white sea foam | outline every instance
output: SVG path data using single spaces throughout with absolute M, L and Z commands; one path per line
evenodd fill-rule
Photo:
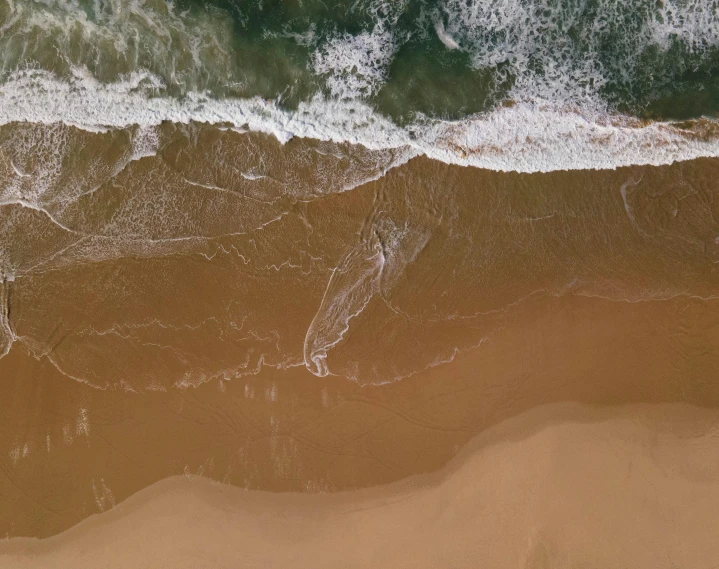
M 681 41 L 687 51 L 696 55 L 719 44 L 719 4 L 713 0 L 668 0 L 656 3 L 645 0 L 598 0 L 590 6 L 586 2 L 577 0 L 504 0 L 497 2 L 466 0 L 446 0 L 436 14 L 438 35 L 447 46 L 447 36 L 469 54 L 474 68 L 494 70 L 513 83 L 509 95 L 516 100 L 542 98 L 553 101 L 567 101 L 587 103 L 590 99 L 597 101 L 600 88 L 609 83 L 616 85 L 630 85 L 644 72 L 640 67 L 649 64 L 642 56 L 650 46 L 666 51 L 675 40 Z M 665 73 L 666 69 L 656 69 L 656 74 Z
M 323 44 L 313 55 L 312 61 L 313 71 L 326 78 L 327 85 L 333 97 L 339 99 L 353 99 L 370 96 L 376 92 L 384 82 L 396 48 L 392 33 L 387 30 L 383 24 L 378 23 L 371 32 L 365 31 L 357 35 L 345 34 L 336 35 Z
M 331 373 L 327 361 L 328 352 L 342 341 L 350 328 L 350 321 L 363 312 L 372 298 L 379 290 L 379 281 L 385 261 L 384 256 L 379 245 L 350 252 L 338 268 L 333 271 L 324 294 L 322 302 L 307 331 L 304 343 L 304 364 L 315 376 L 324 377 Z
M 436 21 L 435 26 L 435 30 L 439 39 L 447 48 L 452 50 L 461 48 L 458 43 L 445 29 L 444 24 L 441 19 Z
M 109 0 L 95 1 L 91 9 L 81 0 L 44 0 L 40 2 L 21 0 L 0 0 L 0 74 L 41 61 L 58 71 L 65 72 L 70 65 L 86 65 L 105 80 L 116 80 L 124 73 L 132 69 L 147 68 L 164 77 L 166 81 L 187 89 L 202 88 L 206 81 L 222 83 L 233 74 L 232 23 L 222 14 L 212 10 L 178 11 L 173 3 L 162 0 Z
M 0 124 L 24 121 L 47 124 L 62 122 L 90 130 L 101 130 L 132 125 L 148 128 L 167 120 L 178 123 L 199 122 L 230 125 L 272 134 L 285 143 L 295 136 L 359 144 L 371 149 L 407 148 L 409 152 L 454 164 L 504 171 L 533 172 L 572 169 L 608 169 L 635 164 L 659 165 L 702 157 L 719 156 L 719 123 L 705 118 L 692 130 L 666 122 L 644 124 L 627 117 L 607 115 L 580 107 L 546 102 L 523 102 L 464 120 L 452 122 L 427 119 L 403 129 L 359 101 L 329 101 L 317 99 L 300 104 L 296 111 L 283 110 L 273 102 L 258 98 L 217 100 L 204 93 L 191 93 L 182 99 L 149 96 L 143 86 L 155 80 L 147 74 L 133 74 L 124 82 L 102 84 L 85 73 L 77 73 L 71 81 L 61 81 L 45 71 L 32 70 L 15 73 L 0 88 Z
M 134 133 L 133 140 L 133 151 L 132 160 L 138 160 L 145 157 L 154 156 L 159 148 L 160 141 L 159 134 L 155 128 L 151 126 L 149 127 L 141 127 Z
M 653 42 L 666 47 L 673 38 L 680 38 L 691 51 L 701 50 L 706 47 L 719 44 L 719 3 L 714 0 L 666 0 L 658 5 L 659 15 L 651 20 L 650 26 Z

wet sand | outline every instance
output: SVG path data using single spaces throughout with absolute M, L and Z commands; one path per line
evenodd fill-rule
M 719 367 L 719 302 L 690 299 L 629 303 L 579 298 L 532 302 L 511 312 L 505 325 L 491 341 L 444 364 L 389 385 L 363 387 L 337 378 L 317 378 L 305 369 L 267 370 L 245 379 L 205 384 L 195 388 L 138 394 L 117 390 L 101 391 L 67 379 L 51 367 L 15 351 L 2 360 L 7 397 L 3 397 L 2 434 L 11 451 L 3 455 L 3 527 L 10 536 L 47 536 L 64 530 L 91 514 L 108 509 L 141 489 L 165 477 L 184 473 L 199 474 L 241 487 L 277 491 L 336 491 L 382 484 L 441 468 L 466 442 L 490 426 L 539 405 L 565 401 L 601 404 L 683 402 L 710 407 L 719 405 L 716 371 Z
M 475 567 L 477 554 L 498 566 L 566 566 L 705 567 L 711 548 L 703 544 L 712 521 L 695 512 L 700 492 L 708 509 L 719 488 L 712 457 L 719 387 L 719 160 L 699 160 L 670 166 L 534 175 L 502 174 L 404 158 L 401 151 L 386 152 L 298 139 L 283 146 L 271 138 L 196 125 L 92 134 L 61 126 L 11 125 L 0 129 L 0 462 L 0 551 L 25 551 L 29 558 L 9 557 L 9 564 L 83 564 L 71 557 L 96 542 L 100 566 L 132 566 L 134 531 L 157 515 L 175 522 L 140 555 L 162 555 L 183 542 L 172 565 L 201 566 L 204 550 L 208 566 L 235 566 L 237 550 L 208 533 L 227 524 L 227 539 L 261 555 L 263 539 L 282 528 L 287 541 L 275 543 L 276 560 L 254 557 L 259 567 L 318 548 L 352 547 L 346 566 L 446 566 Z M 360 515 L 332 529 L 347 509 L 394 499 L 415 486 L 422 490 L 393 507 L 371 510 L 377 526 Z M 312 566 L 342 566 L 329 552 Z M 197 535 L 189 535 L 188 511 L 196 511 Z M 352 532 L 374 545 L 359 552 Z M 643 478 L 620 478 L 637 467 Z M 400 560 L 390 543 L 405 544 Z M 112 534 L 120 549 L 104 548 Z M 581 515 L 587 524 L 565 525 Z M 272 516 L 287 510 L 281 525 Z M 634 522 L 636 540 L 625 526 Z

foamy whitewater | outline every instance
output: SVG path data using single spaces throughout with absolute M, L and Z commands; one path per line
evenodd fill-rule
M 195 122 L 226 125 L 271 134 L 284 143 L 296 136 L 336 142 L 348 142 L 376 150 L 407 147 L 415 153 L 448 163 L 502 171 L 533 172 L 580 169 L 608 169 L 630 165 L 659 165 L 702 157 L 719 156 L 719 122 L 705 117 L 692 125 L 655 122 L 644 124 L 630 117 L 608 114 L 574 105 L 558 105 L 548 101 L 526 101 L 458 121 L 443 121 L 426 117 L 402 129 L 361 101 L 328 100 L 319 98 L 300 103 L 297 110 L 290 111 L 262 98 L 217 100 L 207 93 L 189 93 L 181 99 L 150 96 L 146 84 L 156 85 L 157 78 L 144 74 L 134 74 L 126 81 L 104 85 L 85 73 L 77 72 L 72 81 L 63 81 L 44 71 L 34 70 L 16 73 L 2 85 L 0 93 L 0 124 L 24 121 L 47 124 L 62 122 L 93 131 L 137 125 L 147 128 L 168 121 L 179 123 Z
M 176 5 L 162 0 L 109 0 L 105 2 L 0 0 L 0 122 L 68 123 L 89 130 L 156 125 L 164 121 L 209 123 L 273 134 L 283 142 L 295 136 L 360 144 L 372 149 L 407 148 L 409 152 L 450 163 L 506 171 L 533 172 L 569 169 L 606 169 L 633 164 L 654 165 L 719 155 L 719 86 L 714 78 L 719 70 L 719 5 L 714 0 L 669 0 L 658 4 L 644 0 L 583 2 L 538 0 L 421 2 L 368 0 L 329 7 L 319 2 L 266 8 L 260 1 L 238 4 L 221 0 L 183 0 Z M 667 120 L 678 115 L 684 122 Z

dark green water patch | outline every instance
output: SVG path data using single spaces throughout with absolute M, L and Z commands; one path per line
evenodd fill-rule
M 419 113 L 435 118 L 458 119 L 490 108 L 505 94 L 508 85 L 497 82 L 497 74 L 491 70 L 477 70 L 470 67 L 468 54 L 460 51 L 448 51 L 436 37 L 424 43 L 411 42 L 404 45 L 395 56 L 390 69 L 387 81 L 378 94 L 374 102 L 378 110 L 401 124 L 409 122 Z
M 109 0 L 105 2 L 50 0 L 0 0 L 0 83 L 19 69 L 37 67 L 51 71 L 62 79 L 70 79 L 78 69 L 85 69 L 102 84 L 126 80 L 134 73 L 150 74 L 159 81 L 153 95 L 180 97 L 194 91 L 206 91 L 218 98 L 259 96 L 291 109 L 319 94 L 360 98 L 397 122 L 406 124 L 419 114 L 454 120 L 492 108 L 503 99 L 544 99 L 559 103 L 606 105 L 609 109 L 653 119 L 683 119 L 719 113 L 719 0 L 518 0 L 510 4 L 483 0 L 336 0 L 177 0 L 173 5 L 163 0 Z M 318 73 L 315 65 L 319 54 L 332 61 Z M 352 80 L 360 81 L 362 88 L 352 91 Z M 343 90 L 335 87 L 344 80 L 350 88 Z

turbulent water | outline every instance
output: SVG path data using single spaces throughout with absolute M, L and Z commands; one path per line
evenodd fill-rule
M 632 164 L 658 164 L 719 153 L 716 114 L 719 109 L 719 4 L 714 0 L 619 0 L 385 1 L 322 2 L 209 0 L 204 2 L 152 0 L 1 0 L 0 5 L 0 121 L 64 122 L 92 129 L 193 121 L 216 123 L 273 133 L 282 141 L 297 135 L 338 142 L 357 142 L 374 149 L 406 148 L 447 162 L 526 172 L 574 168 L 608 168 Z

